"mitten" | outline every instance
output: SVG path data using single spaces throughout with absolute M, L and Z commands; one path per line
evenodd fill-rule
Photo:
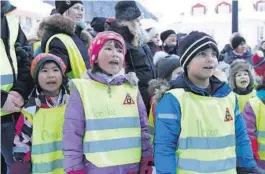
M 140 163 L 140 174 L 152 174 L 153 166 L 153 157 L 143 157 Z

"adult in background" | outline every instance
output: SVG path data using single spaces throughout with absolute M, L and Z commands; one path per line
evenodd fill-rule
M 148 34 L 150 41 L 147 43 L 151 50 L 153 54 L 154 56 L 156 52 L 161 51 L 162 51 L 162 47 L 160 46 L 160 42 L 161 40 L 160 39 L 158 30 L 155 28 L 154 27 L 146 29 L 146 31 Z
M 15 6 L 11 5 L 9 1 L 1 1 L 1 43 L 0 41 L 1 53 L 0 59 L 1 63 L 0 65 L 1 79 L 1 145 L 1 152 L 4 158 L 7 165 L 7 174 L 9 174 L 9 167 L 12 162 L 12 152 L 13 142 L 15 131 L 15 124 L 18 115 L 13 113 L 19 112 L 21 107 L 23 106 L 31 90 L 32 86 L 30 75 L 30 61 L 29 61 L 31 54 L 24 49 L 27 41 L 25 35 L 22 30 L 19 24 L 19 18 L 11 12 L 17 8 Z
M 126 42 L 127 52 L 125 56 L 125 69 L 126 73 L 131 72 L 135 72 L 139 80 L 139 88 L 144 101 L 148 111 L 150 107 L 150 97 L 148 91 L 148 82 L 151 80 L 156 78 L 156 72 L 154 64 L 152 59 L 153 55 L 149 47 L 146 43 L 148 41 L 148 37 L 144 30 L 142 30 L 140 26 L 140 22 L 141 12 L 134 1 L 119 1 L 115 7 L 115 19 L 108 19 L 106 22 L 106 30 L 110 31 L 114 31 L 122 35 Z
M 86 71 L 89 67 L 89 60 L 87 50 L 91 42 L 91 36 L 88 31 L 84 30 L 85 29 L 85 25 L 83 21 L 84 10 L 84 6 L 82 1 L 56 1 L 55 3 L 57 14 L 52 15 L 44 20 L 44 34 L 42 40 L 41 46 L 43 52 L 47 52 L 56 55 L 62 59 L 66 65 L 67 68 L 66 71 L 67 76 L 71 78 L 80 78 Z
M 174 30 L 167 30 L 163 32 L 160 35 L 161 40 L 162 42 L 162 46 L 163 50 L 169 54 L 177 54 L 177 38 L 176 34 Z
M 241 59 L 245 60 L 250 64 L 252 64 L 251 60 L 252 54 L 248 49 L 247 51 L 247 47 L 245 38 L 240 35 L 236 35 L 238 36 L 234 36 L 231 41 L 231 45 L 233 49 L 233 51 L 227 52 L 225 56 L 224 57 L 224 61 L 228 64 L 230 65 L 233 61 L 237 59 Z

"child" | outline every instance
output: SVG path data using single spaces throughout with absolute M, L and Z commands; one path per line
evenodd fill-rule
M 239 60 L 235 60 L 231 65 L 229 71 L 229 76 L 228 81 L 229 79 L 229 84 L 232 89 L 236 94 L 238 100 L 240 111 L 242 112 L 244 108 L 244 106 L 250 98 L 251 98 L 255 97 L 256 93 L 255 89 L 254 88 L 254 82 L 253 77 L 249 64 L 244 60 L 243 60 L 237 59 Z
M 213 74 L 217 65 L 218 49 L 216 42 L 212 37 L 202 32 L 193 31 L 180 42 L 180 63 L 185 72 L 174 81 L 170 82 L 171 88 L 158 103 L 155 111 L 156 117 L 156 125 L 155 129 L 156 133 L 154 142 L 155 146 L 154 152 L 155 164 L 157 174 L 165 173 L 176 174 L 180 174 L 187 173 L 191 174 L 200 173 L 216 173 L 220 174 L 251 173 L 255 166 L 255 162 L 253 158 L 249 139 L 245 130 L 246 127 L 239 111 L 239 108 L 234 94 L 226 83 L 222 82 L 217 78 Z
M 27 103 L 22 110 L 22 114 L 20 116 L 16 126 L 16 133 L 14 141 L 13 154 L 14 162 L 11 167 L 11 174 L 17 174 L 43 173 L 60 174 L 64 174 L 63 166 L 62 162 L 63 158 L 62 150 L 62 128 L 64 120 L 64 115 L 65 105 L 68 97 L 67 80 L 64 75 L 66 67 L 62 60 L 58 57 L 54 55 L 46 53 L 42 53 L 35 57 L 31 66 L 31 75 L 35 82 L 36 86 L 32 92 Z
M 180 66 L 179 57 L 175 55 L 170 55 L 166 52 L 160 51 L 155 54 L 153 59 L 155 67 L 156 67 L 158 79 L 154 79 L 149 82 L 149 86 L 148 91 L 149 91 L 149 95 L 152 96 L 151 101 L 151 108 L 149 114 L 149 126 L 148 130 L 151 136 L 151 141 L 153 142 L 154 131 L 155 121 L 155 114 L 154 114 L 156 102 L 156 98 L 161 98 L 161 94 L 158 92 L 162 89 L 169 89 L 169 86 L 168 81 L 176 79 L 179 75 L 183 73 L 183 68 Z
M 141 174 L 152 174 L 152 155 L 153 149 L 150 143 L 150 137 L 147 131 L 147 115 L 145 107 L 137 86 L 137 79 L 134 73 L 125 74 L 123 68 L 126 49 L 125 43 L 121 35 L 111 31 L 99 33 L 95 38 L 89 52 L 92 69 L 88 71 L 84 79 L 75 80 L 74 83 L 76 87 L 71 94 L 66 110 L 63 139 L 64 167 L 68 174 L 107 174 L 111 173 L 120 174 L 136 174 L 140 171 Z
M 257 96 L 249 100 L 249 102 L 245 105 L 243 115 L 246 122 L 247 127 L 249 136 L 252 144 L 252 148 L 254 157 L 256 159 L 257 165 L 255 172 L 257 174 L 261 174 L 265 173 L 265 57 L 257 56 L 259 55 L 254 55 L 252 59 L 253 65 L 256 75 L 260 77 L 261 81 L 257 88 Z

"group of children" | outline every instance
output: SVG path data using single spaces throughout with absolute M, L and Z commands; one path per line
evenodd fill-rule
M 216 42 L 212 37 L 202 32 L 192 32 L 181 40 L 179 46 L 180 57 L 169 55 L 154 56 L 154 61 L 158 75 L 161 79 L 150 81 L 150 92 L 153 96 L 148 125 L 147 111 L 137 86 L 138 82 L 135 73 L 125 74 L 124 68 L 126 49 L 125 42 L 121 35 L 114 32 L 103 32 L 97 34 L 89 50 L 90 62 L 92 69 L 87 71 L 82 78 L 72 80 L 74 88 L 70 90 L 65 75 L 66 67 L 60 58 L 51 54 L 42 53 L 35 57 L 31 66 L 31 74 L 36 85 L 22 111 L 16 126 L 13 153 L 14 162 L 11 167 L 11 174 L 49 173 L 54 174 L 66 173 L 71 174 L 151 174 L 153 169 L 153 160 L 157 174 L 182 174 L 203 173 L 236 174 L 253 173 L 254 169 L 256 173 L 265 173 L 265 55 L 254 55 L 252 67 L 260 78 L 259 84 L 255 88 L 251 67 L 247 62 L 240 60 L 234 61 L 230 68 L 229 85 L 214 76 L 219 54 Z M 152 143 L 148 130 L 154 137 L 154 150 Z

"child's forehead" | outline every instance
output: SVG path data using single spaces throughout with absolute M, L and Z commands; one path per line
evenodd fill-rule
M 47 68 L 60 67 L 57 65 L 58 64 L 53 61 L 49 61 L 45 62 L 42 66 L 43 68 Z
M 247 72 L 248 74 L 248 70 L 240 68 L 239 68 L 236 73 L 237 74 L 239 73 L 243 73 Z
M 208 52 L 214 52 L 216 51 L 212 48 L 206 48 L 208 49 L 204 49 L 203 51 Z

